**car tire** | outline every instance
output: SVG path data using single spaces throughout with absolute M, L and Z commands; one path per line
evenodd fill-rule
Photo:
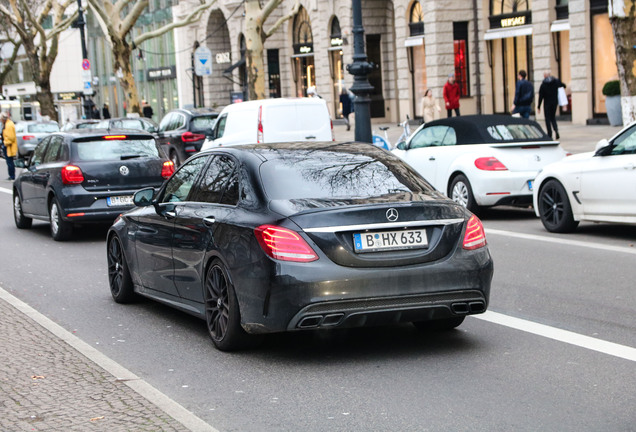
M 572 232 L 578 225 L 578 221 L 574 221 L 571 205 L 567 193 L 562 185 L 559 181 L 553 179 L 545 183 L 541 188 L 538 197 L 538 203 L 540 218 L 546 230 L 556 233 L 565 233 Z
M 52 238 L 56 241 L 63 241 L 67 240 L 71 237 L 72 233 L 73 227 L 71 223 L 63 220 L 62 215 L 62 211 L 60 206 L 56 198 L 53 198 L 50 203 L 49 208 L 50 229 Z
M 27 229 L 31 228 L 32 224 L 32 219 L 25 216 L 22 211 L 21 200 L 18 193 L 14 191 L 13 199 L 14 203 L 13 207 L 15 224 L 18 229 Z
M 181 162 L 177 151 L 173 149 L 173 150 L 170 151 L 169 157 L 170 161 L 172 161 L 174 165 L 175 169 L 180 166 Z
M 479 211 L 479 207 L 476 203 L 470 182 L 468 180 L 464 175 L 458 175 L 453 178 L 449 188 L 449 196 L 452 200 L 466 208 L 471 212 L 476 213 Z
M 226 268 L 219 260 L 214 260 L 208 268 L 204 282 L 204 299 L 206 324 L 209 335 L 217 349 L 224 351 L 232 351 L 246 347 L 249 342 L 250 337 L 240 325 L 240 314 L 239 307 L 232 281 Z
M 109 238 L 107 248 L 107 258 L 109 283 L 111 294 L 115 302 L 123 304 L 130 303 L 138 297 L 134 291 L 134 287 L 122 244 L 118 236 L 114 235 Z
M 419 321 L 411 323 L 419 330 L 424 331 L 448 331 L 454 329 L 463 323 L 465 317 L 461 316 L 462 317 L 455 317 L 442 319 L 423 321 Z

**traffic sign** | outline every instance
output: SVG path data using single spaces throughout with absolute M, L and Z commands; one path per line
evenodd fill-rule
M 199 76 L 207 76 L 211 75 L 212 71 L 212 55 L 210 50 L 203 46 L 201 46 L 195 50 L 194 55 L 194 64 L 195 74 Z
M 92 83 L 89 81 L 85 81 L 84 84 L 83 94 L 86 95 L 93 95 L 94 91 L 93 92 Z
M 87 59 L 83 59 L 82 62 L 82 69 L 85 70 L 90 70 L 90 61 Z

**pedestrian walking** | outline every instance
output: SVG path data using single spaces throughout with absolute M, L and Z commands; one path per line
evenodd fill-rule
M 110 119 L 111 117 L 108 104 L 104 104 L 102 110 L 102 115 L 103 119 Z
M 347 131 L 350 130 L 350 125 L 349 116 L 352 111 L 352 102 L 347 90 L 344 86 L 339 96 L 339 100 L 341 105 L 342 113 L 343 117 L 345 120 Z
M 526 70 L 519 70 L 518 75 L 518 80 L 516 84 L 514 101 L 511 110 L 513 114 L 519 113 L 523 118 L 529 118 L 531 111 L 531 105 L 534 99 L 534 87 L 532 83 L 526 79 L 527 75 Z
M 422 99 L 421 104 L 421 109 L 423 116 L 424 124 L 434 120 L 435 116 L 435 112 L 440 113 L 441 109 L 436 98 L 433 97 L 432 89 L 427 89 Z
M 445 102 L 445 106 L 447 111 L 447 117 L 451 117 L 454 109 L 456 116 L 460 116 L 460 102 L 459 104 L 460 96 L 460 85 L 456 82 L 454 72 L 448 75 L 448 79 L 443 88 L 443 97 Z
M 152 119 L 154 113 L 152 108 L 148 103 L 146 100 L 142 100 L 142 113 L 144 117 Z
M 9 116 L 5 111 L 0 114 L 0 121 L 3 125 L 2 135 L 3 141 L 3 146 L 6 164 L 7 164 L 8 176 L 7 180 L 15 180 L 15 170 L 14 159 L 17 154 L 17 142 L 15 126 Z
M 537 113 L 540 113 L 542 102 L 544 102 L 544 112 L 547 131 L 548 135 L 552 138 L 552 127 L 554 130 L 556 139 L 560 139 L 556 118 L 556 111 L 559 104 L 558 101 L 558 96 L 559 88 L 564 88 L 567 86 L 559 80 L 561 79 L 552 76 L 550 71 L 545 70 L 544 73 L 544 79 L 541 84 L 539 90 L 539 96 L 537 109 Z

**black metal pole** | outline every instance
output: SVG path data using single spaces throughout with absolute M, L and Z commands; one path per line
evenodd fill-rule
M 193 51 L 191 55 L 192 78 L 193 94 L 193 108 L 197 108 L 197 76 L 195 73 L 195 53 L 196 49 L 200 46 L 198 41 L 194 41 Z
M 352 0 L 353 28 L 354 51 L 352 64 L 347 65 L 347 71 L 354 76 L 354 84 L 350 89 L 356 96 L 354 100 L 355 126 L 355 140 L 358 141 L 372 143 L 372 137 L 370 113 L 370 99 L 369 95 L 373 88 L 370 84 L 367 77 L 369 72 L 373 69 L 373 65 L 367 61 L 367 57 L 365 51 L 364 29 L 362 25 L 362 13 L 361 0 Z
M 82 54 L 82 59 L 87 59 L 88 57 L 86 42 L 85 33 L 85 24 L 81 0 L 77 0 L 78 6 L 78 16 L 76 24 L 80 31 L 81 44 Z M 83 91 L 81 96 L 82 102 L 82 106 L 84 111 L 84 115 L 87 119 L 90 118 L 92 113 L 89 112 L 88 101 Z

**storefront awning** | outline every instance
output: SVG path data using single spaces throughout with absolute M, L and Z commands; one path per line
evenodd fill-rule
M 234 69 L 245 64 L 245 59 L 243 56 L 239 61 L 233 64 L 229 67 L 223 71 L 223 75 L 231 75 Z
M 532 29 L 532 25 L 526 25 L 520 26 L 507 28 L 493 29 L 488 30 L 485 35 L 485 40 L 489 40 L 509 38 L 514 37 L 531 35 L 533 31 Z
M 569 31 L 570 30 L 570 26 L 568 18 L 563 20 L 559 20 L 552 22 L 550 29 L 551 32 Z
M 425 36 L 421 35 L 419 36 L 409 37 L 405 39 L 405 43 L 404 46 L 407 47 L 419 46 L 423 45 L 424 41 L 424 37 Z

